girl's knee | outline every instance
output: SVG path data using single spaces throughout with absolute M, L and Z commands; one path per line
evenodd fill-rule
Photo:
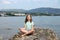
M 18 30 L 22 31 L 23 29 L 22 28 L 18 28 Z

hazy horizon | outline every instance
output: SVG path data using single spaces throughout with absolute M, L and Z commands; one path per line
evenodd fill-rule
M 28 10 L 38 8 L 44 7 L 47 8 L 45 7 L 52 8 L 56 8 L 60 9 L 60 0 L 0 0 L 0 9 L 23 9 Z

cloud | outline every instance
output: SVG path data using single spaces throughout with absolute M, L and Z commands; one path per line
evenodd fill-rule
M 4 4 L 11 4 L 11 2 L 6 0 L 1 2 Z
M 14 4 L 18 2 L 15 0 L 2 0 L 2 3 L 5 4 Z

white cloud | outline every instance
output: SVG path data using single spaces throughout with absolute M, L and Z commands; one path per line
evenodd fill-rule
M 18 2 L 15 0 L 2 0 L 2 3 L 5 4 L 14 4 Z
M 6 0 L 1 2 L 4 4 L 11 4 L 11 2 Z

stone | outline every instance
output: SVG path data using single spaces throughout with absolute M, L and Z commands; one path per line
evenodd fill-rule
M 16 34 L 8 40 L 58 40 L 57 36 L 53 30 L 49 29 L 47 29 L 35 28 L 35 33 L 33 34 L 27 35 L 23 37 L 21 37 L 21 33 Z

